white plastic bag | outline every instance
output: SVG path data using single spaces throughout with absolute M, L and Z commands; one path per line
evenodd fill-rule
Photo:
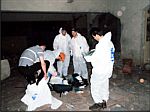
M 48 81 L 43 78 L 43 79 L 39 82 L 38 87 L 35 83 L 31 85 L 30 84 L 27 86 L 26 93 L 21 100 L 23 102 L 28 106 L 28 109 L 26 110 L 30 111 L 34 110 L 38 107 L 42 106 L 46 104 L 50 104 L 54 105 L 51 107 L 56 109 L 63 103 L 59 100 L 58 100 L 51 95 L 51 92 L 48 86 L 47 82 Z M 51 100 L 54 99 L 56 100 Z

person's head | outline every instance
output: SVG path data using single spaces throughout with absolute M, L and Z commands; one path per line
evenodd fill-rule
M 61 32 L 63 36 L 65 36 L 67 32 L 65 28 L 62 28 Z
M 91 31 L 91 35 L 94 39 L 98 41 L 102 38 L 103 38 L 104 34 L 104 31 L 97 28 L 92 28 Z
M 76 37 L 78 32 L 76 28 L 72 28 L 72 36 L 75 37 Z
M 43 52 L 46 48 L 46 42 L 41 40 L 42 41 L 39 41 L 38 45 L 39 45 L 41 49 L 42 47 Z

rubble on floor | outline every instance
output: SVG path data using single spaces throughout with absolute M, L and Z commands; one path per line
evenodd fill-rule
M 113 74 L 111 78 L 110 79 L 110 88 L 109 86 L 110 92 L 110 99 L 108 100 L 107 107 L 104 111 L 149 111 L 150 109 L 150 76 L 150 72 L 146 70 L 142 70 L 139 66 L 132 67 L 132 72 L 129 74 L 123 73 L 122 70 L 123 65 L 121 61 L 122 60 L 116 60 L 119 62 L 115 64 Z M 25 87 L 27 83 L 23 76 L 19 74 L 17 70 L 13 70 L 11 73 L 10 77 L 6 79 L 1 82 L 1 95 L 2 99 L 1 102 L 1 111 L 26 111 L 27 107 L 21 100 L 25 93 Z M 52 95 L 63 102 L 63 104 L 56 110 L 52 110 L 49 105 L 44 105 L 36 109 L 36 111 L 90 111 L 88 106 L 90 106 L 94 103 L 90 93 L 90 85 L 85 88 L 83 93 L 75 93 L 74 91 L 70 91 L 67 95 L 63 94 L 62 97 L 59 97 L 59 94 L 54 91 L 52 91 Z M 144 79 L 142 83 L 141 84 L 140 79 Z

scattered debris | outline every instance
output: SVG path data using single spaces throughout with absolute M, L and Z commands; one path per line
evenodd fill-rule
M 132 59 L 123 59 L 123 70 L 122 68 L 123 73 L 126 73 L 131 74 L 132 70 L 132 61 L 133 63 Z
M 144 70 L 150 71 L 150 63 L 147 63 L 143 65 Z
M 117 74 L 113 73 L 112 78 L 115 79 L 117 78 Z
M 66 104 L 67 109 L 70 109 L 68 110 L 73 111 L 74 110 L 74 106 L 70 104 Z
M 121 105 L 120 104 L 116 104 L 115 107 L 121 107 Z

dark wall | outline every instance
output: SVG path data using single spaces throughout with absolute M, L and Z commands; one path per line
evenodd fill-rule
M 52 46 L 54 38 L 59 32 L 58 32 L 60 27 L 68 25 L 67 29 L 70 30 L 71 24 L 71 22 L 69 21 L 58 21 L 60 22 L 53 21 L 47 22 L 41 21 L 37 22 L 39 21 L 33 22 L 35 21 L 29 22 L 29 21 L 27 22 L 2 22 L 2 56 L 13 55 L 20 55 L 24 49 L 31 46 L 36 45 L 38 41 L 42 39 L 45 40 L 47 45 L 47 49 L 53 49 Z
M 120 41 L 121 35 L 121 23 L 120 19 L 109 13 L 105 13 L 100 16 L 99 17 L 99 27 L 103 29 L 105 29 L 112 32 L 112 38 L 111 39 L 114 45 L 116 53 L 117 52 L 121 52 L 121 45 Z
M 81 13 L 67 14 L 59 14 L 61 15 L 60 17 L 57 13 L 57 18 L 55 22 L 53 15 L 54 14 L 48 13 L 32 13 L 28 12 L 24 13 L 29 16 L 30 14 L 30 21 L 25 21 L 24 17 L 23 20 L 19 14 L 25 14 L 22 12 L 18 13 L 13 12 L 13 19 L 11 22 L 11 18 L 10 13 L 6 12 L 3 12 L 2 15 L 3 18 L 1 24 L 1 39 L 2 44 L 1 48 L 2 53 L 1 56 L 19 55 L 19 57 L 25 48 L 26 50 L 26 48 L 34 45 L 37 44 L 38 40 L 43 39 L 46 41 L 47 45 L 47 49 L 53 50 L 53 41 L 55 37 L 59 32 L 58 32 L 60 27 L 64 26 L 67 30 L 70 35 L 71 35 L 71 28 L 74 26 L 79 27 L 80 33 L 86 37 L 89 45 L 90 49 L 95 48 L 96 41 L 91 39 L 91 38 L 88 34 L 87 24 L 91 24 L 87 22 L 87 14 L 91 15 L 91 13 Z M 121 20 L 109 13 L 98 13 L 97 16 L 98 16 L 98 20 L 96 19 L 98 26 L 104 28 L 108 27 L 107 28 L 112 31 L 112 40 L 116 49 L 117 53 L 121 51 L 120 39 L 121 35 L 121 25 L 120 21 Z M 37 15 L 33 17 L 33 22 L 32 19 L 32 15 L 36 14 Z M 41 21 L 36 21 L 39 20 L 39 14 L 40 14 Z M 48 21 L 47 17 L 52 18 Z M 8 21 L 4 20 L 7 18 Z M 64 18 L 66 19 L 62 18 L 61 17 L 66 17 Z M 14 15 L 16 14 L 17 16 Z M 37 17 L 38 19 L 35 18 Z M 46 20 L 44 21 L 45 18 Z

